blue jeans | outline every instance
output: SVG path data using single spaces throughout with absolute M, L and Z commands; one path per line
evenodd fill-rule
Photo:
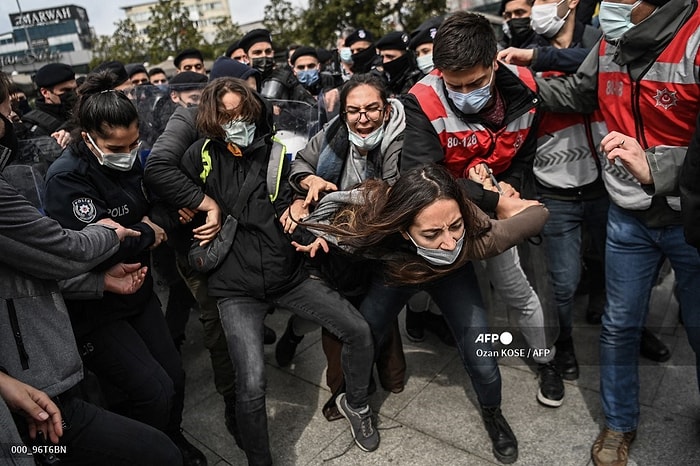
M 544 244 L 549 275 L 557 307 L 560 331 L 559 340 L 568 340 L 572 333 L 572 320 L 575 294 L 581 275 L 581 258 L 582 230 L 584 226 L 590 234 L 592 245 L 601 258 L 605 247 L 605 233 L 609 203 L 608 197 L 604 196 L 597 199 L 588 201 L 565 201 L 546 198 L 540 199 L 549 211 L 549 217 L 543 229 Z
M 236 399 L 236 417 L 242 444 L 250 465 L 265 465 L 272 464 L 268 435 L 265 397 L 266 385 L 264 369 L 263 322 L 269 308 L 274 307 L 284 308 L 325 328 L 343 342 L 341 362 L 346 382 L 348 403 L 355 409 L 367 405 L 369 383 L 373 361 L 374 349 L 370 330 L 362 315 L 346 300 L 319 279 L 307 278 L 291 290 L 281 295 L 264 300 L 251 297 L 231 297 L 218 299 L 218 306 L 222 325 L 235 371 Z
M 651 289 L 657 277 L 658 264 L 665 257 L 669 259 L 676 275 L 676 292 L 679 299 L 682 316 L 690 344 L 696 354 L 696 371 L 699 377 L 697 356 L 700 350 L 700 257 L 695 249 L 685 242 L 682 225 L 659 228 L 650 228 L 617 206 L 611 204 L 608 217 L 606 251 L 606 285 L 607 301 L 602 321 L 600 348 L 601 395 L 607 426 L 615 431 L 628 432 L 636 429 L 639 421 L 639 386 L 638 359 L 642 325 L 646 320 Z
M 375 346 L 379 347 L 384 338 L 388 335 L 392 323 L 411 296 L 421 290 L 426 291 L 440 308 L 448 326 L 455 337 L 458 351 L 480 403 L 485 406 L 495 406 L 501 404 L 501 379 L 496 357 L 478 356 L 476 350 L 493 351 L 490 343 L 475 343 L 479 334 L 490 333 L 486 311 L 483 306 L 480 292 L 472 264 L 470 263 L 446 277 L 418 286 L 389 286 L 382 281 L 381 272 L 376 273 L 359 310 L 368 322 L 375 340 Z

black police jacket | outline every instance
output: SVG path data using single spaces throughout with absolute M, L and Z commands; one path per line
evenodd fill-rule
M 120 224 L 141 232 L 141 236 L 126 238 L 122 241 L 118 252 L 96 268 L 105 269 L 119 262 L 149 264 L 149 247 L 155 242 L 155 235 L 151 227 L 141 221 L 144 216 L 150 214 L 151 206 L 142 183 L 141 166 L 138 159 L 130 171 L 122 172 L 102 166 L 82 140 L 68 148 L 51 166 L 46 176 L 46 212 L 66 229 L 81 230 L 87 225 L 104 218 L 110 218 Z M 150 269 L 145 281 L 137 293 L 130 295 L 119 295 L 105 291 L 102 299 L 92 300 L 66 300 L 67 305 L 77 337 L 105 323 L 141 312 L 141 307 L 152 297 L 153 285 Z

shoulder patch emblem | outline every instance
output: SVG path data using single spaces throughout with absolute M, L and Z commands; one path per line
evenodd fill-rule
M 76 218 L 82 222 L 87 223 L 91 223 L 95 219 L 96 215 L 96 209 L 92 199 L 90 198 L 80 198 L 73 201 L 72 204 L 73 212 Z

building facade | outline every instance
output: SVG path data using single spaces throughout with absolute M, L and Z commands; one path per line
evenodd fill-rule
M 213 42 L 217 32 L 217 24 L 222 21 L 231 21 L 231 17 L 228 0 L 180 0 L 183 8 L 191 21 L 207 42 Z M 145 36 L 148 28 L 151 22 L 151 14 L 150 10 L 157 5 L 158 1 L 152 1 L 131 6 L 122 7 L 125 13 L 126 17 L 134 23 L 139 34 Z
M 86 72 L 90 60 L 93 34 L 90 28 L 88 15 L 84 8 L 74 5 L 65 5 L 39 10 L 25 11 L 9 15 L 13 30 L 0 35 L 0 67 L 6 74 L 31 74 L 47 63 L 52 62 L 62 62 L 73 66 L 77 72 Z

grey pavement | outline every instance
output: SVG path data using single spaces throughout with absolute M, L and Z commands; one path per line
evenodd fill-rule
M 490 442 L 479 415 L 475 395 L 455 349 L 444 345 L 431 333 L 423 343 L 412 343 L 405 339 L 403 312 L 400 319 L 408 368 L 405 390 L 397 395 L 384 392 L 380 387 L 370 400 L 371 407 L 378 413 L 381 443 L 377 451 L 368 454 L 353 445 L 349 427 L 345 420 L 327 422 L 320 411 L 330 394 L 325 384 L 325 360 L 320 343 L 320 330 L 304 337 L 290 368 L 278 368 L 274 357 L 274 346 L 266 346 L 267 400 L 270 442 L 274 461 L 279 465 L 485 465 L 498 464 L 491 452 Z M 590 465 L 590 448 L 600 429 L 603 418 L 599 397 L 598 352 L 599 327 L 585 323 L 584 315 L 587 297 L 577 298 L 574 337 L 582 374 L 577 381 L 565 382 L 566 394 L 564 404 L 558 410 L 541 406 L 536 402 L 537 380 L 533 369 L 519 359 L 505 358 L 499 360 L 503 382 L 503 411 L 519 440 L 519 458 L 516 465 Z M 672 277 L 660 284 L 652 300 L 650 322 L 659 327 L 663 341 L 672 349 L 672 359 L 665 363 L 654 363 L 641 359 L 641 424 L 630 452 L 630 465 L 700 465 L 700 400 L 694 367 L 694 356 L 682 327 L 677 324 L 677 305 L 671 296 Z M 245 465 L 245 457 L 224 427 L 222 398 L 215 392 L 208 354 L 203 345 L 201 326 L 193 311 L 187 330 L 187 340 L 182 349 L 187 381 L 183 427 L 188 438 L 205 452 L 210 465 Z M 515 321 L 495 299 L 491 302 L 492 324 L 499 327 Z M 279 310 L 265 320 L 279 335 L 283 333 L 289 314 Z

